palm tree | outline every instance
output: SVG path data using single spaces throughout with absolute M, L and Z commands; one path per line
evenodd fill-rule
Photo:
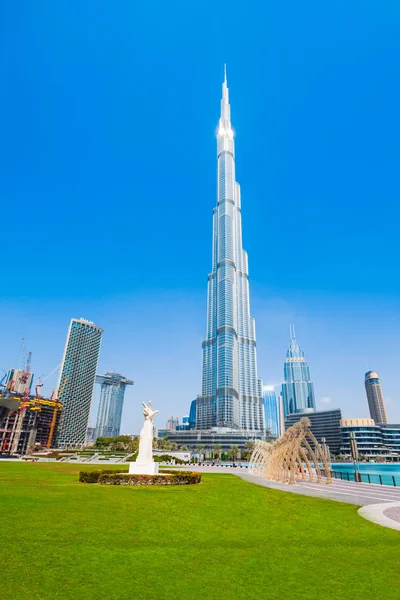
M 196 452 L 200 453 L 199 454 L 199 461 L 201 461 L 201 454 L 204 448 L 204 446 L 205 445 L 201 444 L 196 447 Z
M 246 449 L 249 453 L 250 454 L 252 453 L 255 447 L 255 442 L 250 440 L 247 440 L 245 444 Z
M 238 455 L 239 451 L 239 447 L 236 445 L 232 445 L 229 450 L 229 452 L 232 457 L 233 462 L 235 462 L 235 460 Z
M 216 457 L 220 463 L 221 459 L 221 452 L 222 448 L 221 444 L 215 444 L 213 448 L 214 455 L 214 459 Z
M 170 450 L 170 448 L 171 442 L 169 442 L 167 437 L 165 437 L 161 439 L 161 444 L 160 449 L 165 451 Z
M 250 459 L 255 447 L 255 442 L 250 440 L 247 440 L 245 444 L 246 450 L 248 454 L 248 460 L 250 460 Z

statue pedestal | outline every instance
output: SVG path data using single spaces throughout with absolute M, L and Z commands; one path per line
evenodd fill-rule
M 153 461 L 143 462 L 136 461 L 129 463 L 129 474 L 148 475 L 154 475 L 158 474 L 159 464 Z

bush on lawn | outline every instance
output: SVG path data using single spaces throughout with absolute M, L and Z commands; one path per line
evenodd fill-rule
M 113 470 L 91 471 L 81 471 L 79 474 L 79 481 L 85 483 L 98 483 L 101 476 L 105 474 L 114 474 L 126 472 L 126 470 L 121 469 L 119 470 Z
M 186 485 L 200 483 L 201 479 L 201 474 L 199 473 L 189 472 L 163 471 L 163 474 L 153 475 L 142 475 L 132 474 L 124 475 L 118 474 L 102 475 L 99 480 L 99 483 L 103 485 L 124 485 L 139 486 L 168 485 Z
M 123 470 L 104 470 L 100 471 L 82 471 L 79 475 L 79 481 L 85 483 L 99 483 L 103 485 L 128 485 L 141 486 L 164 485 L 183 485 L 196 484 L 201 482 L 201 474 L 187 471 L 171 471 L 165 470 L 162 474 L 154 475 L 143 475 L 129 474 Z

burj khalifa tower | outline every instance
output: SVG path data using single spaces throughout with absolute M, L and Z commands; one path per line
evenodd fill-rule
M 235 178 L 235 143 L 230 114 L 229 93 L 225 74 L 222 89 L 221 111 L 217 135 L 217 204 L 213 211 L 212 270 L 208 277 L 207 335 L 202 345 L 203 351 L 202 394 L 196 400 L 196 429 L 209 429 L 214 426 L 250 431 L 257 431 L 265 429 L 262 395 L 262 385 L 257 373 L 255 322 L 250 315 L 250 306 L 247 253 L 242 246 L 241 206 L 240 187 Z

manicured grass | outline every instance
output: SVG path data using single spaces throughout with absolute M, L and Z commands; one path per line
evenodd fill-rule
M 79 470 L 94 470 L 93 465 L 58 464 L 54 463 L 25 464 L 0 462 L 0 520 L 1 526 L 0 597 L 15 600 L 132 600 L 163 599 L 302 600 L 373 600 L 381 598 L 399 600 L 399 579 L 400 533 L 377 526 L 360 518 L 354 506 L 271 490 L 251 484 L 229 474 L 203 475 L 203 484 L 168 488 L 137 488 L 88 485 L 76 482 Z

